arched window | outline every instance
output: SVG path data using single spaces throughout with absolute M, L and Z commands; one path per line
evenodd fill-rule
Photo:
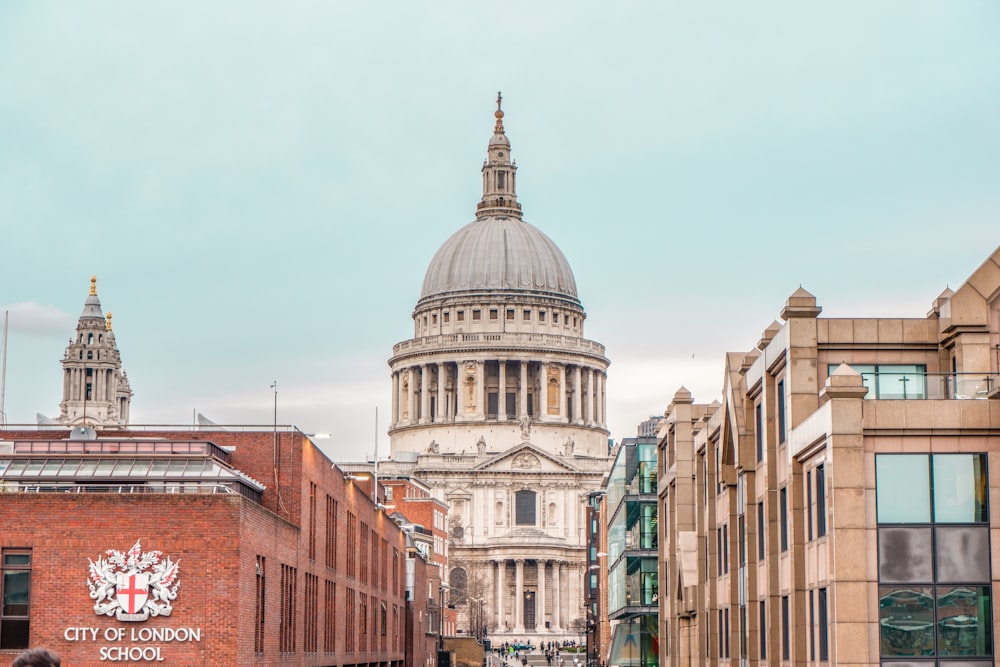
M 515 493 L 515 525 L 537 525 L 536 512 L 536 492 L 529 490 L 520 490 Z
M 467 597 L 467 581 L 468 579 L 466 570 L 462 568 L 455 568 L 451 570 L 450 579 L 450 604 L 454 605 L 462 603 Z

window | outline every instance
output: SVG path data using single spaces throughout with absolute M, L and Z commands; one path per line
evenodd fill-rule
M 31 549 L 3 549 L 2 554 L 2 568 L 0 572 L 0 596 L 2 603 L 0 607 L 0 649 L 21 649 L 29 647 L 31 576 L 32 554 Z
M 818 589 L 818 622 L 819 626 L 818 630 L 819 634 L 819 660 L 824 661 L 828 660 L 828 621 L 827 590 L 825 587 Z
M 497 173 L 497 185 L 498 189 L 506 189 L 506 171 L 500 170 Z
M 926 384 L 927 375 L 926 366 L 921 364 L 901 365 L 869 365 L 851 364 L 851 368 L 862 376 L 864 386 L 868 387 L 869 391 L 864 398 L 885 400 L 898 399 L 922 399 L 927 397 Z M 828 374 L 833 373 L 838 366 L 831 363 L 828 367 Z
M 506 310 L 506 319 L 512 322 L 515 318 L 515 312 L 513 309 L 510 309 Z
M 465 313 L 464 310 L 458 310 L 456 314 L 457 320 L 458 322 L 464 321 L 465 317 Z
M 816 498 L 816 537 L 822 537 L 826 535 L 826 518 L 825 495 L 825 470 L 823 465 L 818 465 L 815 470 Z
M 782 379 L 777 384 L 777 391 L 776 395 L 778 427 L 778 441 L 779 445 L 784 443 L 786 439 L 785 390 L 784 380 Z
M 757 504 L 758 552 L 758 559 L 762 561 L 765 559 L 766 553 L 766 536 L 765 531 L 766 521 L 764 500 Z
M 790 613 L 789 596 L 781 596 L 781 624 L 782 660 L 790 660 Z
M 450 321 L 450 311 L 446 311 L 442 313 L 443 322 L 445 323 L 449 323 Z
M 807 541 L 811 541 L 813 538 L 813 513 L 812 470 L 808 470 L 806 473 L 806 508 L 807 528 L 806 537 Z
M 553 324 L 558 324 L 559 322 L 559 313 L 555 312 L 552 314 L 552 318 Z
M 472 320 L 477 321 L 481 319 L 481 310 L 479 309 L 474 309 L 472 312 Z
M 281 597 L 279 637 L 279 649 L 281 653 L 286 654 L 295 653 L 296 630 L 295 625 L 295 610 L 297 595 L 297 569 L 287 565 L 281 564 Z
M 765 601 L 761 600 L 759 603 L 759 633 L 760 655 L 760 660 L 765 660 L 767 657 L 767 645 L 766 641 L 767 637 L 766 626 L 766 612 Z
M 780 533 L 780 551 L 785 553 L 788 549 L 788 518 L 787 487 L 782 487 L 779 492 Z
M 524 309 L 522 315 L 522 319 L 525 321 L 529 321 L 531 318 L 531 310 L 527 309 Z
M 261 656 L 264 652 L 265 622 L 266 562 L 264 557 L 257 555 L 256 560 L 255 601 L 255 622 L 254 653 Z
M 306 573 L 305 578 L 304 641 L 304 653 L 316 653 L 318 649 L 318 629 L 319 607 L 318 603 L 319 581 L 316 575 Z
M 492 320 L 498 320 L 498 309 L 494 308 L 489 310 L 489 319 Z
M 435 312 L 431 317 L 431 323 L 433 324 L 437 324 L 438 315 Z
M 336 603 L 336 583 L 329 580 L 325 582 L 324 607 L 324 640 L 323 642 L 324 652 L 331 653 L 336 650 L 336 629 L 338 617 Z
M 515 493 L 515 525 L 536 525 L 536 495 L 534 491 L 528 490 L 520 490 Z
M 876 510 L 878 531 L 879 602 L 881 655 L 889 657 L 906 655 L 992 657 L 992 603 L 987 495 L 986 456 L 982 454 L 876 455 Z M 897 631 L 900 627 L 920 629 L 920 633 Z
M 764 462 L 764 439 L 763 426 L 762 405 L 759 401 L 755 406 L 755 416 L 756 458 L 757 462 Z
M 326 538 L 325 547 L 325 566 L 331 568 L 336 568 L 337 548 L 337 524 L 338 504 L 337 500 L 327 494 L 326 499 L 325 536 Z
M 544 322 L 545 320 L 545 311 L 539 311 L 538 317 L 538 321 L 540 322 Z

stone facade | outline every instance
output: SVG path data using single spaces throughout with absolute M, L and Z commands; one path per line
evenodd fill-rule
M 82 425 L 97 428 L 119 427 L 128 426 L 132 393 L 126 373 L 122 369 L 122 361 L 112 329 L 112 313 L 103 314 L 96 290 L 96 277 L 91 277 L 90 291 L 76 329 L 76 336 L 70 340 L 63 359 L 63 395 L 58 423 L 69 425 Z
M 415 338 L 398 343 L 389 362 L 392 380 L 391 460 L 381 465 L 383 475 L 412 475 L 427 484 L 433 496 L 449 504 L 449 587 L 462 619 L 471 627 L 471 609 L 481 604 L 488 633 L 498 641 L 518 638 L 545 641 L 579 637 L 578 629 L 585 626 L 584 596 L 587 494 L 598 487 L 609 465 L 605 408 L 605 381 L 608 364 L 603 345 L 583 337 L 585 315 L 568 262 L 549 237 L 522 220 L 516 196 L 516 165 L 511 159 L 498 98 L 496 123 L 483 168 L 483 196 L 473 221 L 447 240 L 430 263 L 413 317 Z
M 1000 248 L 957 291 L 945 290 L 925 318 L 826 319 L 813 296 L 801 288 L 789 297 L 780 315 L 749 352 L 726 355 L 722 404 L 698 405 L 681 389 L 669 406 L 660 433 L 660 663 L 672 665 L 773 664 L 908 667 L 923 665 L 994 665 L 998 623 L 996 596 L 1000 575 L 991 563 L 1000 551 Z

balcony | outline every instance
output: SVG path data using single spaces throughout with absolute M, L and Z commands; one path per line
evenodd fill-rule
M 860 372 L 865 386 L 870 389 L 865 399 L 892 400 L 933 400 L 952 399 L 961 400 L 999 398 L 1000 376 L 981 373 L 931 373 L 917 370 L 912 372 Z

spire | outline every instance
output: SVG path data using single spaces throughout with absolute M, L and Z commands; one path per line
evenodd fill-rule
M 97 295 L 96 285 L 97 279 L 93 274 L 90 279 L 90 290 L 81 316 L 81 320 L 85 318 L 99 318 L 103 320 L 104 317 L 99 299 Z
M 109 311 L 106 315 L 106 330 L 111 332 L 112 328 L 112 313 Z
M 97 296 L 96 285 L 97 280 L 96 275 L 92 275 L 90 279 L 91 285 L 89 295 L 93 296 Z
M 494 133 L 504 134 L 504 129 L 502 120 L 504 116 L 501 106 L 502 102 L 502 96 L 500 91 L 498 91 L 497 98 L 497 110 L 494 115 L 496 119 Z
M 521 207 L 516 198 L 516 164 L 510 157 L 510 144 L 505 132 L 503 123 L 504 113 L 502 109 L 502 93 L 497 92 L 497 109 L 494 114 L 495 120 L 494 133 L 488 144 L 488 156 L 482 167 L 483 181 L 483 195 L 481 201 L 477 206 L 477 218 L 492 216 L 507 216 L 521 218 Z

